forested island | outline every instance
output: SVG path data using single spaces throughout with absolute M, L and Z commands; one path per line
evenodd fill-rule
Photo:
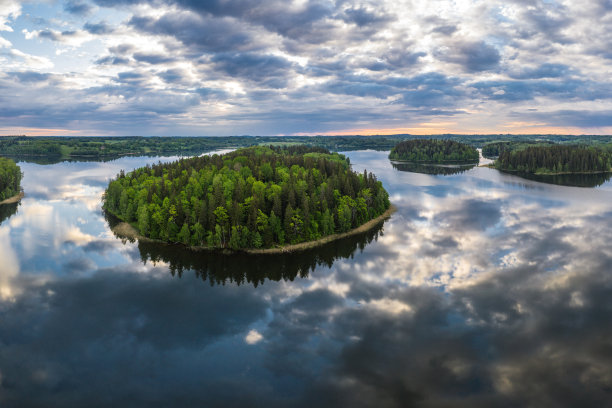
M 20 185 L 22 177 L 21 169 L 14 161 L 0 156 L 0 203 L 6 200 L 13 199 L 21 193 L 21 187 Z
M 103 198 L 103 207 L 109 213 L 137 228 L 141 236 L 167 242 L 177 242 L 194 247 L 242 249 L 270 248 L 319 240 L 336 233 L 344 233 L 384 214 L 391 207 L 387 192 L 372 173 L 357 174 L 351 170 L 349 160 L 344 156 L 322 148 L 301 146 L 275 147 L 258 147 L 243 148 L 227 154 L 182 159 L 171 163 L 142 167 L 127 174 L 122 172 L 110 182 Z
M 414 139 L 400 142 L 390 151 L 389 158 L 392 160 L 416 162 L 439 163 L 473 163 L 478 162 L 479 158 L 478 152 L 475 148 L 465 144 L 451 140 L 427 139 Z
M 610 148 L 588 146 L 554 145 L 540 146 L 527 147 L 521 150 L 502 150 L 493 166 L 499 170 L 543 175 L 550 174 L 581 174 L 610 172 L 612 164 L 612 154 Z

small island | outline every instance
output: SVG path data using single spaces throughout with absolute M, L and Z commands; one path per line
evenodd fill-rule
M 610 149 L 571 145 L 547 145 L 545 146 L 532 146 L 519 150 L 501 150 L 498 158 L 493 165 L 497 169 L 504 171 L 541 175 L 586 174 L 606 173 L 611 171 L 612 155 Z
M 106 212 L 125 222 L 122 228 L 130 235 L 171 243 L 181 243 L 196 249 L 267 250 L 274 252 L 285 249 L 287 245 L 309 247 L 373 223 L 372 227 L 376 226 L 380 217 L 386 215 L 391 208 L 387 192 L 373 174 L 366 171 L 361 174 L 352 171 L 347 157 L 321 148 L 301 146 L 277 147 L 258 147 L 240 149 L 227 154 L 182 159 L 171 163 L 142 167 L 127 174 L 122 172 L 110 183 L 103 197 L 103 207 Z
M 21 185 L 22 173 L 20 167 L 11 159 L 0 157 L 0 204 L 9 204 L 17 202 L 23 197 L 23 193 L 21 191 Z
M 456 163 L 477 163 L 479 160 L 479 154 L 476 149 L 466 144 L 450 140 L 428 139 L 414 139 L 400 142 L 392 149 L 389 155 L 389 159 L 399 161 L 447 164 Z

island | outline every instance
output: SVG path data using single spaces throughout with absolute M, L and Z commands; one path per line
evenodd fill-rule
M 479 154 L 477 150 L 469 145 L 451 140 L 429 139 L 414 139 L 403 141 L 397 144 L 391 151 L 389 155 L 389 159 L 399 161 L 419 162 L 444 164 L 455 163 L 477 163 L 479 159 Z
M 286 147 L 260 146 L 239 149 L 227 154 L 196 157 L 140 168 L 128 173 L 120 172 L 116 179 L 111 180 L 103 196 L 103 209 L 123 222 L 124 234 L 171 243 L 180 243 L 196 249 L 220 249 L 266 251 L 283 251 L 290 245 L 299 249 L 328 242 L 330 237 L 338 237 L 367 226 L 377 226 L 381 217 L 387 217 L 391 208 L 387 191 L 371 172 L 356 173 L 351 169 L 349 158 L 322 148 L 299 145 Z
M 592 146 L 560 145 L 529 146 L 521 150 L 501 150 L 498 158 L 493 165 L 497 169 L 505 171 L 541 175 L 584 174 L 605 173 L 611 171 L 612 159 L 612 150 L 609 145 L 606 149 Z
M 19 201 L 23 195 L 21 191 L 21 185 L 22 173 L 20 167 L 11 159 L 0 157 L 0 204 L 10 204 Z

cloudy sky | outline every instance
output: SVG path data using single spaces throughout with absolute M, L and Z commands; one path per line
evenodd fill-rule
M 204 0 L 46 0 L 31 2 L 0 0 L 0 134 L 57 135 L 232 135 L 442 133 L 612 133 L 612 0 L 508 0 L 504 1 L 452 0 L 362 0 Z

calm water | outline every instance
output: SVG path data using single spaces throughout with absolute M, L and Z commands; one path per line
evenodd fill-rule
M 549 185 L 478 167 L 453 175 L 432 175 L 395 170 L 383 152 L 348 152 L 356 171 L 371 170 L 382 180 L 398 210 L 382 227 L 367 234 L 294 257 L 271 258 L 195 256 L 177 246 L 163 247 L 124 242 L 114 236 L 100 209 L 100 196 L 109 178 L 119 171 L 158 161 L 151 158 L 126 158 L 115 161 L 45 165 L 21 163 L 27 197 L 17 206 L 0 210 L 0 407 L 129 406 L 349 406 L 354 407 L 611 406 L 612 398 L 612 182 L 588 189 Z

